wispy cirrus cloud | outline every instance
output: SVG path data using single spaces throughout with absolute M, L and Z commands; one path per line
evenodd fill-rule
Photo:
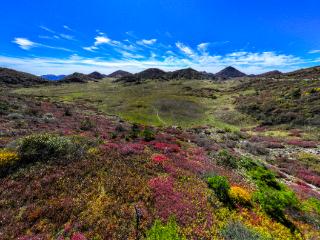
M 198 51 L 205 53 L 203 52 L 206 52 L 210 44 L 211 43 L 200 43 L 200 45 L 199 43 L 197 47 Z
M 69 46 L 80 48 L 86 50 L 81 52 L 82 56 L 63 58 L 48 58 L 44 57 L 32 58 L 24 58 L 23 62 L 16 58 L 3 57 L 2 60 L 7 62 L 0 62 L 1 65 L 9 64 L 13 62 L 19 63 L 21 71 L 28 65 L 32 71 L 41 72 L 47 66 L 47 73 L 68 73 L 69 69 L 74 69 L 79 72 L 90 69 L 90 71 L 98 70 L 105 66 L 105 72 L 108 70 L 116 70 L 115 67 L 135 72 L 148 67 L 158 67 L 167 70 L 174 70 L 179 68 L 190 67 L 203 71 L 215 72 L 227 66 L 232 65 L 247 73 L 257 73 L 277 69 L 285 72 L 295 69 L 306 64 L 316 63 L 320 59 L 307 59 L 288 54 L 279 53 L 274 51 L 232 51 L 221 54 L 213 54 L 210 50 L 218 46 L 230 42 L 203 42 L 193 45 L 179 41 L 174 42 L 170 44 L 165 44 L 154 38 L 148 39 L 126 36 L 127 38 L 123 40 L 115 40 L 109 37 L 102 30 L 97 30 L 95 35 L 92 39 L 91 45 L 83 47 L 80 41 L 74 42 Z M 26 38 L 18 37 L 12 41 L 16 44 L 23 50 L 30 51 L 35 48 L 41 47 L 69 52 L 76 52 L 66 48 L 43 43 Z M 42 26 L 41 29 L 49 33 L 50 37 L 60 39 L 60 34 L 47 27 Z M 38 65 L 40 61 L 44 61 L 41 65 L 41 70 Z M 318 50 L 313 50 L 312 53 L 318 53 Z M 64 38 L 68 38 L 67 33 Z M 59 68 L 55 67 L 59 64 Z
M 37 43 L 33 42 L 26 38 L 20 38 L 18 37 L 13 40 L 13 43 L 16 43 L 21 49 L 28 50 L 32 48 L 37 46 Z
M 48 45 L 40 43 L 34 42 L 26 38 L 24 38 L 16 37 L 12 42 L 18 45 L 21 49 L 25 50 L 29 50 L 33 48 L 37 48 L 41 47 L 46 48 L 58 50 L 69 52 L 73 52 L 74 51 L 63 47 L 53 46 Z
M 143 39 L 139 41 L 137 41 L 137 44 L 142 45 L 154 45 L 157 41 L 157 39 L 152 39 L 146 40 L 148 39 Z
M 48 39 L 58 39 L 62 38 L 60 39 L 70 40 L 74 40 L 74 36 L 70 35 L 71 34 L 60 33 L 53 30 L 52 29 L 45 26 L 40 26 L 41 29 L 51 34 L 54 34 L 51 36 L 46 36 L 42 35 L 38 36 L 41 38 Z M 63 28 L 68 30 L 71 31 L 73 31 L 68 26 L 64 25 Z
M 320 53 L 320 50 L 312 50 L 307 53 L 314 54 Z
M 189 47 L 183 43 L 179 42 L 177 42 L 176 45 L 177 48 L 183 53 L 188 56 L 194 56 L 194 51 Z
M 70 31 L 75 31 L 67 25 L 63 25 L 63 28 Z

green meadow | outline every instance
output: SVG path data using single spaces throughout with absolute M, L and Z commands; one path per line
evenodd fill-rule
M 52 100 L 67 103 L 79 103 L 95 107 L 104 114 L 109 115 L 115 115 L 125 120 L 147 125 L 162 126 L 179 126 L 185 128 L 204 125 L 215 126 L 215 127 L 236 129 L 254 124 L 254 121 L 247 116 L 237 111 L 234 105 L 234 99 L 240 94 L 232 89 L 236 83 L 232 81 L 223 83 L 214 83 L 210 81 L 196 80 L 154 81 L 146 81 L 145 83 L 134 85 L 125 85 L 121 83 L 114 83 L 112 79 L 105 79 L 98 82 L 79 83 L 18 89 L 16 93 L 35 96 L 41 98 L 48 98 Z M 204 96 L 193 94 L 204 89 L 215 93 Z

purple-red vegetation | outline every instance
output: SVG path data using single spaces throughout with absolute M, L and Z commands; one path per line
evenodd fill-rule
M 290 145 L 296 146 L 304 148 L 316 148 L 318 144 L 317 142 L 311 141 L 305 141 L 297 139 L 295 139 L 287 141 L 287 144 Z

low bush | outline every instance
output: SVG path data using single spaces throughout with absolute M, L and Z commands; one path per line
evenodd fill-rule
M 166 223 L 168 224 L 163 224 L 160 220 L 156 220 L 151 228 L 146 233 L 146 240 L 182 240 L 187 239 L 181 235 L 180 235 L 179 231 L 180 231 L 179 227 L 176 222 L 173 218 L 169 218 L 171 219 Z
M 249 192 L 245 189 L 241 187 L 236 186 L 232 186 L 229 191 L 229 197 L 232 203 L 236 205 L 249 206 L 251 203 L 251 196 Z
M 217 159 L 217 163 L 220 165 L 233 169 L 237 168 L 237 159 L 226 150 L 225 149 L 220 151 L 219 151 Z
M 272 188 L 266 187 L 261 187 L 258 189 L 260 190 L 255 193 L 254 198 L 257 202 L 259 202 L 262 209 L 268 214 L 272 217 L 278 220 L 280 220 L 280 222 L 287 222 L 284 215 L 284 211 L 289 208 L 293 208 L 298 206 L 298 201 L 293 191 L 287 190 L 283 185 L 281 190 L 277 190 Z
M 230 201 L 229 196 L 230 185 L 226 177 L 222 176 L 215 176 L 207 178 L 207 182 L 210 188 L 214 191 L 218 198 L 221 202 L 227 203 Z
M 89 118 L 86 118 L 82 121 L 81 121 L 80 125 L 80 129 L 84 131 L 88 131 L 93 129 L 95 127 L 95 123 Z
M 317 199 L 313 197 L 310 198 L 306 200 L 302 203 L 302 210 L 308 212 L 316 213 L 316 214 L 320 215 L 320 200 Z
M 6 150 L 0 150 L 0 173 L 1 175 L 5 172 L 11 167 L 15 165 L 19 160 L 19 157 L 17 153 L 12 151 Z
M 38 134 L 34 135 L 28 136 L 22 139 L 20 146 L 18 148 L 19 154 L 23 162 L 30 162 L 37 161 L 42 160 L 40 161 L 51 159 L 58 158 L 68 154 L 72 146 L 71 140 L 65 137 L 49 134 Z
M 222 230 L 221 234 L 224 238 L 226 240 L 257 240 L 264 239 L 260 234 L 250 229 L 244 225 L 240 222 L 229 222 L 226 227 Z
M 0 115 L 4 115 L 8 113 L 9 109 L 9 103 L 5 101 L 2 101 L 1 99 L 0 104 Z
M 151 141 L 155 139 L 155 132 L 150 128 L 145 128 L 141 135 L 143 136 L 141 137 L 143 137 L 145 141 Z
M 134 139 L 138 137 L 140 133 L 140 129 L 139 125 L 134 123 L 131 127 L 131 128 L 128 138 Z
M 259 187 L 269 187 L 273 189 L 280 190 L 281 190 L 281 186 L 280 185 L 276 179 L 275 175 L 269 170 L 262 166 L 256 166 L 256 167 L 249 171 L 249 174 L 258 186 Z

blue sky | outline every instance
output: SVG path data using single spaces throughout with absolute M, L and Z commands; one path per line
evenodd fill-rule
M 156 67 L 168 70 L 190 67 L 211 72 L 216 72 L 227 66 L 232 65 L 248 73 L 257 73 L 277 69 L 284 71 L 289 71 L 303 67 L 320 65 L 320 0 L 281 0 L 256 1 L 216 0 L 96 0 L 85 1 L 57 0 L 53 1 L 33 0 L 11 0 L 1 2 L 0 15 L 0 66 L 12 68 L 37 74 L 68 74 L 76 71 L 87 73 L 95 70 L 105 73 L 120 69 L 136 72 L 149 67 Z

